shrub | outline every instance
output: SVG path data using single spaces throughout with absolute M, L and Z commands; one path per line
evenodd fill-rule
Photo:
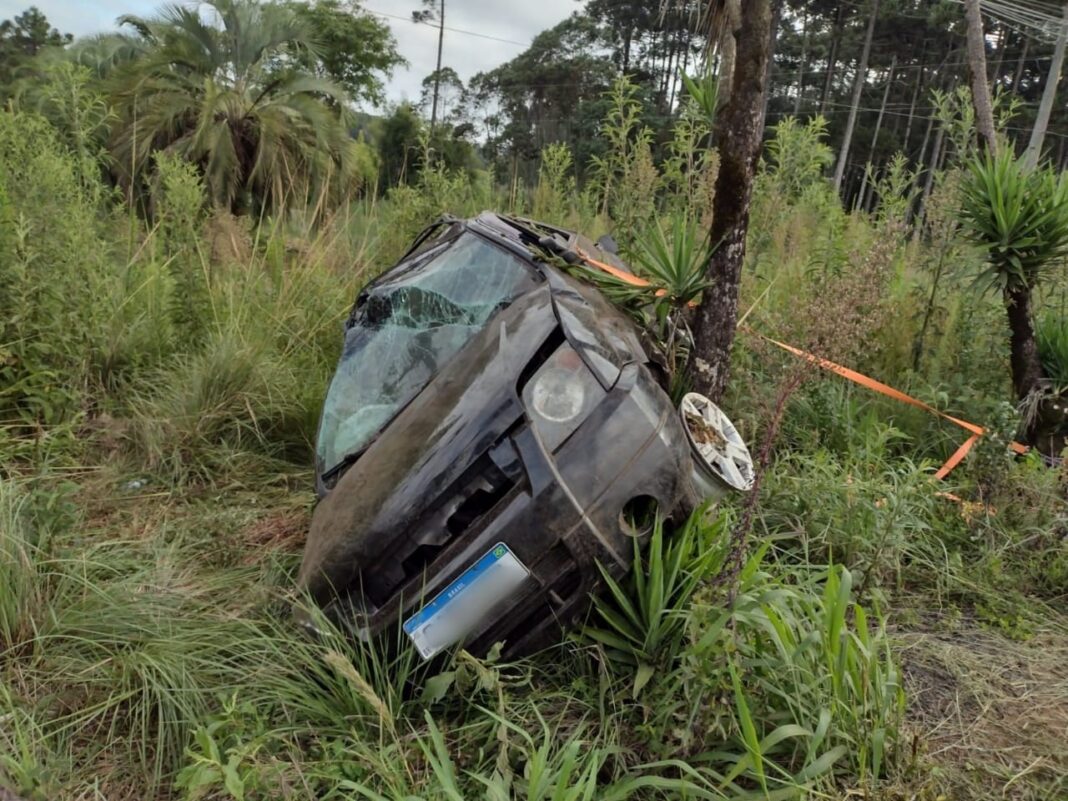
M 766 480 L 760 518 L 767 535 L 796 542 L 797 558 L 843 565 L 856 574 L 861 589 L 901 588 L 906 576 L 918 581 L 919 570 L 932 559 L 937 566 L 940 547 L 931 528 L 944 501 L 938 498 L 934 478 L 905 455 L 893 452 L 894 445 L 905 441 L 903 434 L 870 412 L 865 416 L 851 418 L 855 429 L 846 433 L 832 427 L 814 433 L 822 443 L 786 453 L 776 462 Z
M 570 149 L 565 143 L 557 142 L 546 146 L 541 152 L 541 162 L 538 175 L 538 182 L 533 194 L 533 215 L 538 220 L 557 225 L 567 225 L 569 214 L 577 199 L 576 181 L 573 175 L 573 162 Z
M 825 141 L 827 137 L 827 121 L 821 116 L 816 116 L 803 125 L 794 117 L 787 117 L 774 126 L 774 135 L 767 145 L 766 151 L 765 172 L 773 181 L 777 191 L 792 200 L 797 200 L 812 186 L 821 182 L 825 169 L 833 163 L 833 152 Z
M 1036 340 L 1044 370 L 1058 392 L 1068 390 L 1068 319 L 1061 314 L 1048 313 L 1038 318 L 1036 329 Z
M 85 400 L 88 358 L 101 340 L 105 311 L 97 301 L 107 274 L 108 243 L 100 237 L 93 191 L 88 192 L 74 157 L 68 153 L 44 118 L 22 113 L 0 113 L 0 419 L 16 420 L 23 426 L 60 424 L 80 410 Z

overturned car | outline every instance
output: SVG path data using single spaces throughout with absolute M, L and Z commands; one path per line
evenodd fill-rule
M 627 268 L 612 254 L 576 234 L 524 220 L 486 213 L 469 220 L 443 219 L 423 232 L 399 263 L 361 291 L 345 327 L 343 352 L 325 401 L 318 438 L 317 477 L 319 496 L 297 581 L 329 616 L 352 623 L 362 638 L 399 624 L 425 659 L 461 641 L 475 653 L 503 641 L 506 656 L 529 652 L 555 640 L 559 627 L 583 615 L 600 578 L 598 563 L 620 577 L 632 568 L 633 538 L 645 536 L 633 513 L 654 504 L 664 515 L 684 516 L 707 495 L 751 486 L 753 465 L 736 431 L 714 406 L 699 396 L 687 396 L 680 414 L 658 382 L 637 326 L 593 288 L 553 264 L 594 256 L 623 270 Z

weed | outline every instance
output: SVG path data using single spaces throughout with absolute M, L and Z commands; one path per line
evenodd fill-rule
M 538 180 L 533 197 L 533 215 L 538 219 L 552 224 L 565 225 L 577 198 L 576 182 L 572 173 L 574 167 L 571 152 L 565 143 L 553 143 L 542 149 Z

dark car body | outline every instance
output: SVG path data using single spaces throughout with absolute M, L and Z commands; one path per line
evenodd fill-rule
M 574 234 L 488 212 L 470 220 L 444 220 L 424 233 L 400 263 L 362 290 L 346 326 L 346 347 L 328 395 L 320 430 L 318 473 L 320 501 L 315 509 L 298 583 L 329 616 L 348 619 L 363 638 L 408 619 L 498 544 L 504 544 L 530 572 L 520 585 L 484 613 L 463 641 L 475 653 L 501 641 L 506 655 L 527 652 L 551 642 L 562 625 L 584 614 L 600 578 L 598 563 L 620 576 L 632 567 L 634 538 L 644 536 L 625 521 L 625 509 L 651 498 L 664 513 L 694 505 L 691 453 L 679 415 L 652 370 L 637 327 L 596 290 L 538 256 L 551 251 L 573 261 L 579 248 L 602 260 L 615 258 Z

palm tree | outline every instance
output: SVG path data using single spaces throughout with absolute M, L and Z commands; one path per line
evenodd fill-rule
M 253 0 L 209 0 L 194 8 L 166 5 L 152 18 L 124 16 L 119 23 L 133 31 L 142 51 L 111 73 L 119 121 L 113 141 L 115 164 L 131 187 L 150 170 L 155 152 L 173 152 L 200 166 L 214 204 L 240 214 L 257 204 L 277 208 L 288 195 L 334 175 L 347 174 L 353 143 L 341 121 L 346 94 L 336 83 L 307 74 L 293 57 L 303 51 L 316 51 L 307 28 L 289 8 L 276 4 L 261 4 Z

